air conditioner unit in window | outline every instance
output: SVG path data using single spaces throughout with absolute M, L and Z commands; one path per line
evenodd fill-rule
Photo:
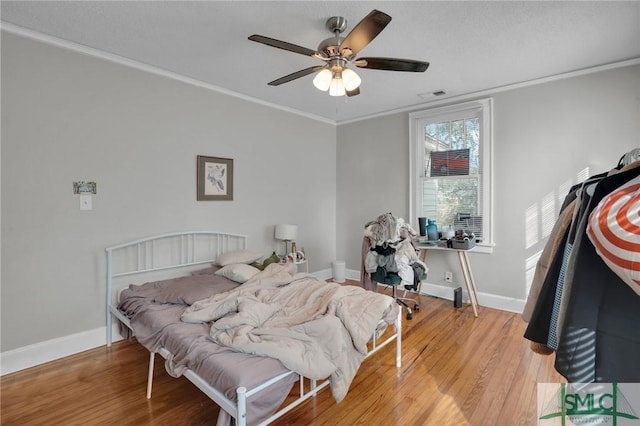
M 483 239 L 482 231 L 483 227 L 482 216 L 472 216 L 468 213 L 457 213 L 454 222 L 454 230 L 462 229 L 468 234 L 474 233 L 477 241 L 482 241 Z

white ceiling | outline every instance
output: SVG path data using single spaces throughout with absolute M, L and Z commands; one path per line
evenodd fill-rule
M 450 98 L 611 64 L 640 62 L 640 2 L 518 1 L 388 1 L 384 2 L 328 1 L 151 1 L 81 1 L 3 1 L 0 8 L 3 29 L 19 33 L 52 36 L 195 80 L 207 86 L 331 122 L 339 123 L 431 102 L 436 98 L 417 96 L 444 89 Z M 360 52 L 358 56 L 379 56 L 422 60 L 432 63 L 426 73 L 412 73 L 356 69 L 363 81 L 360 96 L 335 98 L 314 88 L 311 75 L 276 87 L 268 86 L 268 82 L 301 69 L 320 64 L 320 60 L 249 41 L 248 36 L 258 34 L 282 40 L 315 50 L 320 41 L 333 35 L 325 28 L 326 18 L 338 15 L 348 19 L 347 33 L 373 9 L 379 9 L 394 18 L 384 31 Z

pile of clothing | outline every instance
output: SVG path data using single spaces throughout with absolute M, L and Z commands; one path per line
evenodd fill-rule
M 389 213 L 385 213 L 365 225 L 362 252 L 363 261 L 361 279 L 362 286 L 371 290 L 375 290 L 376 284 L 371 279 L 371 274 L 377 272 L 386 276 L 389 273 L 395 273 L 401 278 L 401 284 L 408 290 L 417 290 L 421 278 L 429 271 L 425 264 L 419 258 L 413 240 L 418 234 L 402 218 L 396 217 Z

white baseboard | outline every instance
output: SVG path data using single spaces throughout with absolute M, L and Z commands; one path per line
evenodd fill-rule
M 350 280 L 360 281 L 361 277 L 360 271 L 347 269 L 345 272 L 346 278 Z
M 522 313 L 526 302 L 525 300 L 511 298 L 482 292 L 478 292 L 478 301 L 479 305 L 491 308 L 517 313 Z M 421 294 L 433 296 L 449 300 L 453 300 L 453 288 L 441 285 L 423 282 L 421 286 Z M 348 279 L 360 281 L 360 271 L 354 270 L 347 270 L 346 275 Z M 463 302 L 468 304 L 469 300 L 468 293 L 464 287 L 462 287 L 463 293 Z
M 322 280 L 326 280 L 332 278 L 332 272 L 331 268 L 329 268 L 322 270 L 313 272 L 312 274 L 318 278 Z
M 98 347 L 106 345 L 106 327 L 101 327 L 95 329 L 66 336 L 30 345 L 0 353 L 0 375 L 8 374 L 38 365 Z M 117 341 L 122 339 L 114 325 L 113 340 Z
M 0 353 L 0 375 L 5 375 L 94 348 L 106 345 L 106 326 L 34 344 Z M 481 306 L 493 308 L 516 313 L 522 313 L 526 301 L 480 292 L 477 297 Z M 424 282 L 421 287 L 421 293 L 453 301 L 453 289 L 446 286 Z M 332 270 L 329 268 L 312 273 L 317 277 L 324 280 L 332 278 Z M 360 281 L 360 271 L 354 270 L 345 270 L 346 279 Z M 114 324 L 113 335 L 114 342 L 122 339 L 117 330 L 117 326 Z M 463 301 L 468 303 L 468 294 L 463 287 Z
M 523 312 L 525 301 L 487 293 L 478 292 L 478 305 L 487 307 L 520 314 Z M 450 287 L 423 282 L 421 286 L 421 294 L 433 296 L 449 300 L 453 300 L 453 289 Z M 469 303 L 468 293 L 464 287 L 462 287 L 462 295 L 463 303 Z

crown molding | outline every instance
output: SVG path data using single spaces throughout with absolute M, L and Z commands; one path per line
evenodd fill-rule
M 466 93 L 448 97 L 441 97 L 436 100 L 421 103 L 410 106 L 387 111 L 338 122 L 337 125 L 347 124 L 389 115 L 406 112 L 413 112 L 422 109 L 431 108 L 443 105 L 472 100 L 473 99 L 492 96 L 498 93 L 527 87 L 561 80 L 614 69 L 637 65 L 640 65 L 640 58 L 634 58 L 632 59 L 610 63 L 569 72 L 511 84 L 496 87 L 479 91 Z
M 325 123 L 329 124 L 336 125 L 336 121 L 272 103 L 239 93 L 177 73 L 97 49 L 21 27 L 4 21 L 0 21 L 0 30 L 57 47 L 125 66 L 174 80 L 194 86 L 202 88 L 264 106 Z

